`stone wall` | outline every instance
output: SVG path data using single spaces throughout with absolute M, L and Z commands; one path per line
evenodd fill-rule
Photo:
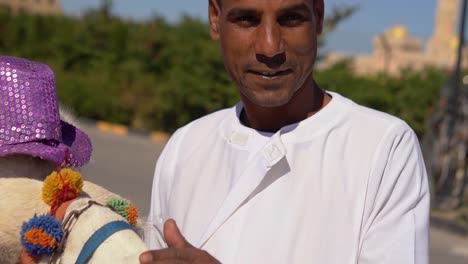
M 0 0 L 0 9 L 14 14 L 26 13 L 31 14 L 58 15 L 62 14 L 62 8 L 59 0 Z
M 458 26 L 460 7 L 460 0 L 438 0 L 435 18 L 434 29 L 432 38 L 429 40 L 427 48 L 427 55 L 437 62 L 443 62 L 448 59 L 452 62 L 455 58 L 458 45 Z
M 427 66 L 434 66 L 446 70 L 451 70 L 455 64 L 458 48 L 460 43 L 458 37 L 458 27 L 460 14 L 460 0 L 438 0 L 434 25 L 433 35 L 424 48 L 424 42 L 411 36 L 411 35 L 404 25 L 397 25 L 374 37 L 373 53 L 363 56 L 349 56 L 337 54 L 332 54 L 326 58 L 324 62 L 317 67 L 324 68 L 329 67 L 341 59 L 345 58 L 353 60 L 353 68 L 356 73 L 366 75 L 381 72 L 392 74 L 399 74 L 402 69 L 408 68 L 419 70 Z M 462 68 L 468 68 L 468 46 L 463 49 L 463 55 Z

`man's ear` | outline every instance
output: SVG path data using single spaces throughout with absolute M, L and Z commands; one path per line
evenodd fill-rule
M 219 24 L 221 13 L 221 9 L 219 5 L 217 0 L 208 0 L 209 2 L 209 14 L 208 12 L 209 18 L 210 30 L 211 38 L 214 40 L 219 40 L 220 36 L 219 28 Z
M 315 0 L 314 7 L 314 11 L 316 22 L 316 30 L 317 34 L 321 34 L 323 32 L 324 18 L 324 0 Z

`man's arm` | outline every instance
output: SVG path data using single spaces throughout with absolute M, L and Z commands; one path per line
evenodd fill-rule
M 163 234 L 163 226 L 164 224 L 163 213 L 166 209 L 167 205 L 163 203 L 164 199 L 170 191 L 171 187 L 171 178 L 173 175 L 173 169 L 178 146 L 178 141 L 180 141 L 181 131 L 179 128 L 171 137 L 165 146 L 158 159 L 156 164 L 152 187 L 150 206 L 150 210 L 144 232 L 144 240 L 150 249 L 161 249 L 167 247 Z
M 163 237 L 162 230 L 161 216 L 160 195 L 159 187 L 160 183 L 161 169 L 161 164 L 165 160 L 165 155 L 164 150 L 160 156 L 157 163 L 154 177 L 153 182 L 149 215 L 144 227 L 144 240 L 150 249 L 158 249 L 165 248 L 166 244 Z
M 167 204 L 164 203 L 165 199 L 169 194 L 171 190 L 172 178 L 176 160 L 181 137 L 187 130 L 179 129 L 173 135 L 166 145 L 157 162 L 153 182 L 150 211 L 147 223 L 145 227 L 144 239 L 149 248 L 153 250 L 142 253 L 140 257 L 141 264 L 162 263 L 199 263 L 216 264 L 221 263 L 205 251 L 192 246 L 182 235 L 174 220 L 169 219 L 164 223 L 164 212 L 167 212 Z
M 392 264 L 396 263 L 403 264 L 429 264 L 429 220 L 430 202 L 428 178 L 417 138 L 415 134 L 408 128 L 401 128 L 393 139 L 382 145 L 379 157 L 373 169 L 369 183 L 360 246 L 359 264 Z

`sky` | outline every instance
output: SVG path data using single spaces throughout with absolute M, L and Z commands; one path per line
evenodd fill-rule
M 358 4 L 359 8 L 353 16 L 341 24 L 334 33 L 329 36 L 326 41 L 328 50 L 356 54 L 363 54 L 372 52 L 372 36 L 382 32 L 397 24 L 404 24 L 412 36 L 420 38 L 425 41 L 431 38 L 435 14 L 436 0 L 325 0 L 326 12 L 334 6 Z M 207 0 L 114 0 L 114 13 L 125 18 L 136 20 L 144 20 L 157 14 L 165 17 L 168 21 L 175 22 L 185 13 L 206 20 L 207 14 Z M 71 15 L 80 15 L 87 9 L 98 6 L 102 2 L 99 0 L 62 0 L 61 3 L 65 13 Z

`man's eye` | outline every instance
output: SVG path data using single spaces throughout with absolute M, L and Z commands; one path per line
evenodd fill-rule
M 252 26 L 258 24 L 259 20 L 255 17 L 253 16 L 249 16 L 245 15 L 247 16 L 240 16 L 236 18 L 236 22 L 240 25 L 244 27 Z
M 302 23 L 302 22 L 306 20 L 306 19 L 303 15 L 295 13 L 290 13 L 292 14 L 286 14 L 282 16 L 278 19 L 278 23 L 284 26 L 296 26 Z

